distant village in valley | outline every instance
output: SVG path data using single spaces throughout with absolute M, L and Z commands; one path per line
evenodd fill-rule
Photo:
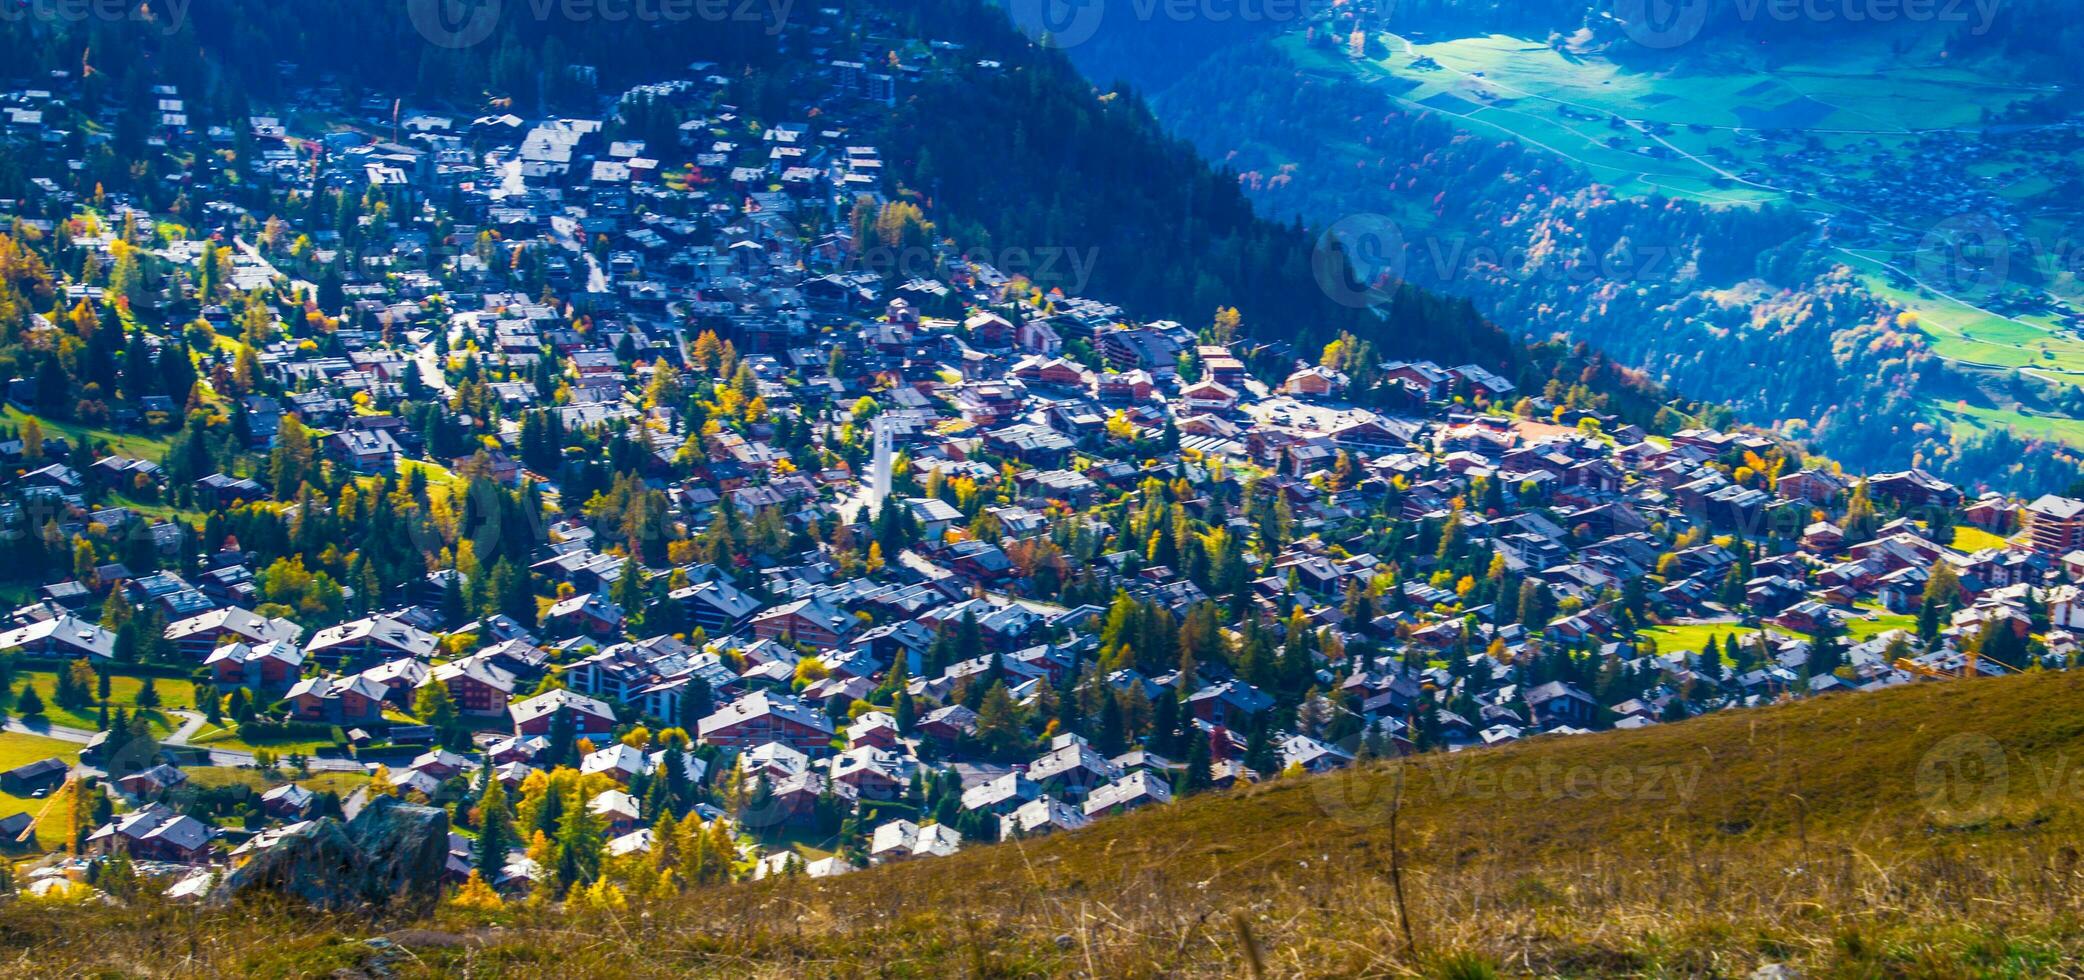
M 0 434 L 0 596 L 0 835 L 22 894 L 197 898 L 314 825 L 405 801 L 443 811 L 453 900 L 495 905 L 534 893 L 628 905 L 699 885 L 778 875 L 827 876 L 1085 827 L 1130 809 L 1392 757 L 1649 726 L 1792 699 L 2072 666 L 2084 629 L 2084 499 L 1990 494 L 1921 472 L 1853 473 L 1765 434 L 1704 428 L 1670 410 L 1632 421 L 1587 388 L 1412 357 L 1387 336 L 1308 344 L 1260 334 L 1232 308 L 1142 321 L 1043 266 L 1069 243 L 964 243 L 884 173 L 890 111 L 931 73 L 998 71 L 953 43 L 889 39 L 875 62 L 820 56 L 767 114 L 712 64 L 601 97 L 598 116 L 531 118 L 497 103 L 476 114 L 370 98 L 284 63 L 280 104 L 206 114 L 174 83 L 151 87 L 147 112 L 66 71 L 0 93 L 0 123 L 36 193 L 0 203 L 0 363 L 11 364 Z M 92 179 L 112 156 L 135 161 L 175 204 L 151 208 Z

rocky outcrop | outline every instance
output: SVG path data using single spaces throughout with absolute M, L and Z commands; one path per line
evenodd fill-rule
M 219 886 L 217 898 L 227 900 L 256 895 L 284 895 L 325 910 L 384 909 L 423 911 L 437 900 L 448 853 L 448 823 L 444 810 L 404 803 L 390 797 L 378 797 L 346 823 L 327 817 L 296 828 L 236 870 Z

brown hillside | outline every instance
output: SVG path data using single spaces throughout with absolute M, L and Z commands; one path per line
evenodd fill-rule
M 87 910 L 10 906 L 0 911 L 0 946 L 20 951 L 19 969 L 262 975 L 374 969 L 426 975 L 1223 975 L 1747 974 L 1766 961 L 1826 975 L 2033 975 L 2084 956 L 2077 919 L 2084 880 L 2075 849 L 2084 771 L 2084 676 L 2038 674 L 1825 698 L 1638 731 L 1562 738 L 1263 785 L 1100 822 L 1085 832 L 994 847 L 822 881 L 780 881 L 730 887 L 656 907 L 635 899 L 622 914 L 524 909 L 492 916 L 451 910 L 410 928 L 288 915 L 158 908 Z M 387 953 L 356 940 L 388 933 L 411 952 Z M 1411 929 L 1407 945 L 1394 883 L 1400 870 Z

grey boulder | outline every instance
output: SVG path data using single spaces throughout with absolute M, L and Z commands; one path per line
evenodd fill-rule
M 444 810 L 404 803 L 390 797 L 377 797 L 346 823 L 327 816 L 295 829 L 230 874 L 217 890 L 219 900 L 275 894 L 297 899 L 322 910 L 391 909 L 423 912 L 438 899 L 448 852 L 448 821 Z

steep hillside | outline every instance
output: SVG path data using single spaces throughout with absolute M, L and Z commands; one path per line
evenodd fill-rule
M 892 43 L 892 37 L 934 37 L 975 57 L 923 71 L 878 126 L 864 126 L 889 156 L 901 203 L 919 208 L 919 229 L 1046 289 L 1058 286 L 1121 305 L 1132 317 L 1207 326 L 1220 308 L 1238 310 L 1245 334 L 1284 345 L 1267 355 L 1284 374 L 1290 354 L 1312 357 L 1343 332 L 1360 336 L 1388 357 L 1482 364 L 1532 390 L 1556 376 L 1617 396 L 1605 407 L 1646 423 L 1665 395 L 1604 367 L 1586 374 L 1583 358 L 1560 346 L 1530 348 L 1486 319 L 1466 299 L 1401 286 L 1357 304 L 1319 281 L 1341 265 L 1333 246 L 1302 225 L 1263 218 L 1230 173 L 1198 158 L 1192 145 L 1166 134 L 1136 94 L 1094 87 L 1061 52 L 1040 48 L 1014 29 L 1005 11 L 977 0 L 880 0 L 850 12 L 851 37 L 813 45 L 808 20 L 584 19 L 580 29 L 563 30 L 535 4 L 482 5 L 464 22 L 476 44 L 415 21 L 429 5 L 327 0 L 288 9 L 251 0 L 222 0 L 173 23 L 21 20 L 0 23 L 0 50 L 28 69 L 51 70 L 95 60 L 94 51 L 121 50 L 134 55 L 95 69 L 109 91 L 142 93 L 167 80 L 195 94 L 199 122 L 218 123 L 291 97 L 299 86 L 342 85 L 405 113 L 552 112 L 590 119 L 614 115 L 600 100 L 610 88 L 684 76 L 693 61 L 730 80 L 731 103 L 767 121 L 822 118 L 827 108 L 803 100 L 831 59 L 933 63 L 925 46 Z M 125 163 L 147 137 L 146 126 L 120 118 L 107 152 L 87 154 L 92 183 L 158 211 L 178 206 L 179 188 Z M 674 138 L 679 119 L 613 118 L 618 136 Z M 21 197 L 29 188 L 27 176 L 0 159 L 0 196 Z M 253 189 L 247 207 L 268 209 L 265 193 Z M 916 255 L 888 274 L 919 272 Z
M 1425 289 L 1469 299 L 1486 318 L 1526 335 L 1580 337 L 1667 386 L 1731 407 L 1739 419 L 1778 429 L 1855 468 L 1884 471 L 1909 461 L 1964 483 L 2013 488 L 2075 480 L 2084 438 L 2084 348 L 2071 325 L 2084 291 L 2048 243 L 2073 241 L 2084 217 L 2068 187 L 2084 156 L 2045 59 L 2015 56 L 2015 32 L 1962 39 L 1937 24 L 1880 38 L 1851 29 L 1843 43 L 1784 39 L 1742 47 L 1706 35 L 1645 63 L 1647 49 L 1590 33 L 1493 35 L 1492 6 L 1445 2 L 1346 12 L 1202 53 L 1191 68 L 1148 87 L 1153 110 L 1169 129 L 1234 170 L 1259 210 L 1328 227 L 1367 214 L 1398 229 L 1400 275 Z M 1112 22 L 1069 54 L 1093 75 L 1108 78 L 1117 67 L 1109 32 L 1140 29 Z M 1990 250 L 1954 264 L 1961 224 L 1993 228 Z
M 87 911 L 0 907 L 0 944 L 32 952 L 41 971 L 272 975 L 381 965 L 402 975 L 1089 975 L 1483 975 L 1487 973 L 1744 975 L 1766 961 L 1831 975 L 2015 975 L 2041 972 L 2084 953 L 2084 870 L 2077 862 L 2079 758 L 2084 758 L 2084 676 L 2040 674 L 1828 698 L 1638 731 L 1569 738 L 1272 783 L 1102 822 L 1090 830 L 819 881 L 767 881 L 614 912 L 443 912 L 435 923 L 375 923 L 155 907 Z M 382 934 L 411 950 L 400 954 L 358 941 Z

